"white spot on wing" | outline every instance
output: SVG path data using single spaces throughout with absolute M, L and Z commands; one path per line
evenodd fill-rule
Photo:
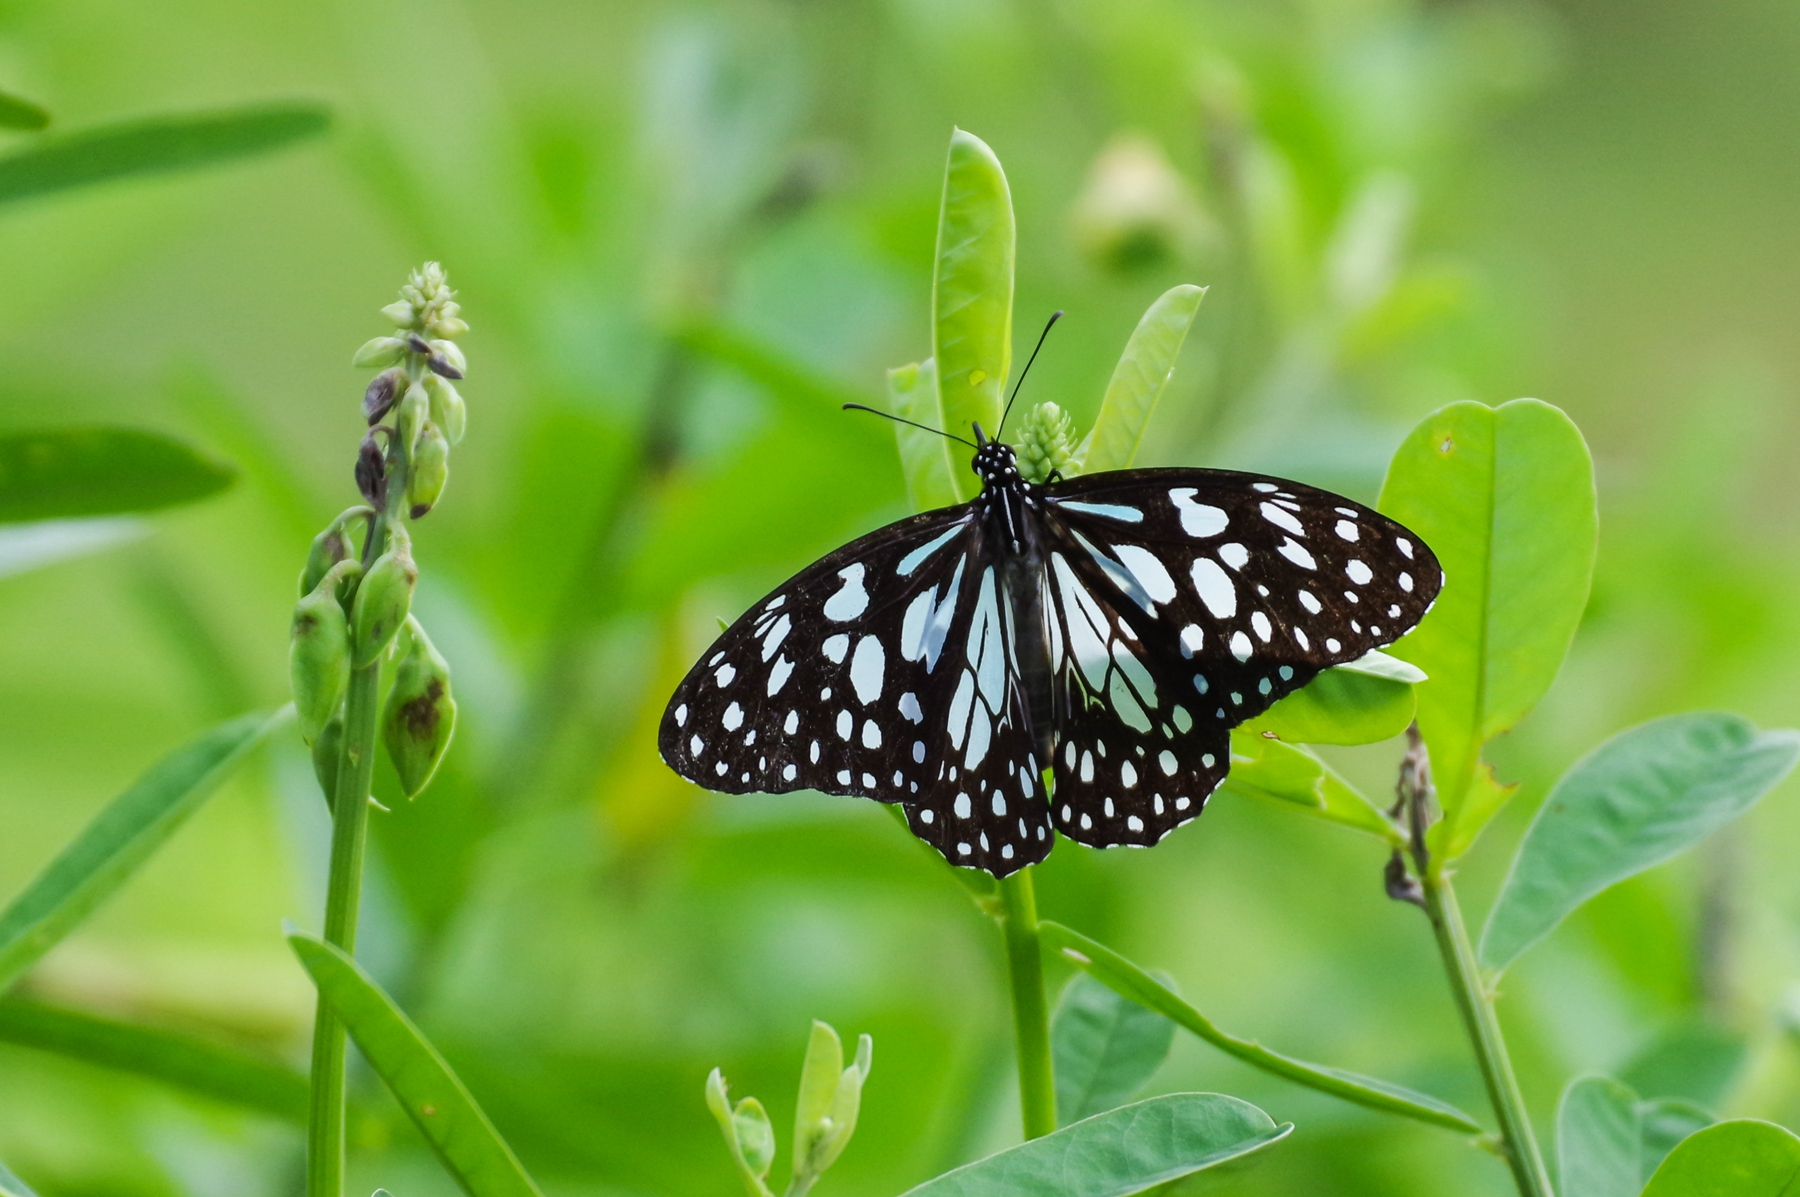
M 1122 505 L 1090 503 L 1072 500 L 1051 500 L 1060 506 L 1069 510 L 1091 514 L 1125 522 L 1135 523 L 1143 521 L 1143 512 L 1137 508 Z
M 1240 662 L 1247 661 L 1253 650 L 1252 643 L 1247 635 L 1240 630 L 1231 636 L 1229 647 L 1232 655 Z
M 1161 561 L 1149 551 L 1137 545 L 1123 544 L 1114 547 L 1115 554 L 1153 601 L 1160 603 L 1172 602 L 1177 592 L 1176 585 Z
M 916 724 L 922 722 L 923 714 L 916 697 L 912 692 L 904 692 L 901 697 L 898 704 L 898 708 L 902 716 Z
M 1192 580 L 1200 597 L 1214 617 L 1224 619 L 1235 615 L 1237 603 L 1235 588 L 1229 577 L 1217 563 L 1207 557 L 1197 557 L 1192 568 Z
M 1369 566 L 1361 560 L 1353 559 L 1346 565 L 1346 573 L 1356 585 L 1367 585 L 1372 579 L 1373 575 Z
M 1334 531 L 1342 539 L 1349 542 L 1357 542 L 1359 535 L 1359 529 L 1355 523 L 1347 519 L 1336 522 Z
M 737 671 L 729 662 L 719 666 L 715 673 L 717 685 L 722 688 L 730 684 L 735 678 Z
M 1304 529 L 1300 522 L 1290 512 L 1271 502 L 1264 502 L 1259 505 L 1259 510 L 1265 520 L 1295 535 L 1304 535 Z
M 896 567 L 896 572 L 901 576 L 909 576 L 928 558 L 950 540 L 964 530 L 965 525 L 960 523 L 926 544 L 909 552 Z
M 684 727 L 689 709 L 685 703 L 678 706 L 674 714 L 674 717 L 678 727 Z
M 1190 624 L 1183 627 L 1180 634 L 1180 645 L 1183 656 L 1190 659 L 1202 650 L 1204 640 L 1203 630 L 1197 625 Z
M 851 737 L 854 726 L 854 718 L 848 710 L 841 710 L 838 715 L 836 723 L 836 730 L 841 739 L 848 741 Z
M 739 703 L 734 700 L 723 713 L 721 721 L 727 731 L 735 731 L 742 725 L 744 718 L 744 713 Z
M 1260 611 L 1252 613 L 1251 620 L 1252 627 L 1259 639 L 1266 643 L 1270 640 L 1272 630 L 1270 621 L 1267 615 Z
M 1211 537 L 1223 532 L 1228 525 L 1229 519 L 1226 512 L 1218 507 L 1194 502 L 1196 488 L 1174 488 L 1169 492 L 1171 500 L 1178 510 L 1183 531 L 1195 539 Z
M 1297 565 L 1310 570 L 1316 569 L 1316 562 L 1311 553 L 1292 539 L 1287 539 L 1278 549 L 1279 553 Z
M 879 697 L 883 686 L 885 666 L 885 652 L 881 643 L 875 636 L 866 635 L 859 640 L 851 662 L 850 673 L 853 688 L 859 701 L 866 705 Z
M 769 696 L 774 696 L 782 688 L 794 669 L 794 663 L 783 656 L 775 663 L 770 672 L 766 689 Z
M 1219 546 L 1217 553 L 1219 559 L 1234 570 L 1241 570 L 1249 559 L 1248 550 L 1241 544 L 1233 542 Z
M 764 636 L 761 654 L 761 658 L 765 663 L 771 659 L 791 629 L 791 618 L 783 613 L 772 625 Z

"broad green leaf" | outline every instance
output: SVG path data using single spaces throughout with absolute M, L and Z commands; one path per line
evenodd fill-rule
M 1039 925 L 1043 942 L 1119 994 L 1158 1012 L 1224 1052 L 1275 1075 L 1362 1106 L 1467 1133 L 1482 1134 L 1480 1125 L 1462 1111 L 1433 1097 L 1385 1081 L 1288 1057 L 1221 1031 L 1200 1012 L 1141 969 L 1108 948 L 1060 924 L 1046 920 Z
M 1263 735 L 1245 725 L 1231 731 L 1231 768 L 1222 788 L 1238 794 L 1300 808 L 1310 814 L 1371 832 L 1398 846 L 1405 842 L 1401 830 L 1348 782 L 1305 748 Z
M 1006 177 L 993 151 L 979 138 L 960 129 L 953 131 L 946 169 L 938 231 L 933 296 L 933 348 L 943 421 L 933 426 L 969 438 L 977 421 L 989 438 L 997 433 L 1002 413 L 1002 397 L 1010 366 L 1015 248 L 1014 216 Z M 973 499 L 980 486 L 974 473 L 965 469 L 953 477 L 959 497 Z
M 1404 732 L 1415 716 L 1415 698 L 1411 684 L 1363 672 L 1337 668 L 1327 669 L 1305 687 L 1278 701 L 1262 715 L 1242 725 L 1247 732 L 1273 732 L 1279 739 L 1291 743 L 1355 745 L 1383 741 Z
M 470 1197 L 541 1197 L 540 1191 L 455 1073 L 418 1028 L 355 962 L 334 946 L 302 933 L 290 933 L 287 939 L 326 1002 L 340 1018 L 365 1059 L 387 1085 L 452 1176 Z
M 176 116 L 164 116 L 105 125 L 43 138 L 0 158 L 0 204 L 119 178 L 189 169 L 227 160 L 265 152 L 323 133 L 329 127 L 329 110 L 314 104 L 286 103 Z
M 307 1107 L 307 1078 L 289 1067 L 189 1035 L 115 1021 L 79 1011 L 15 999 L 0 1000 L 0 1041 L 52 1052 L 84 1062 L 148 1078 L 210 1098 L 296 1122 L 305 1122 Z
M 33 1190 L 8 1169 L 3 1162 L 0 1162 L 0 1197 L 37 1197 Z
M 1780 1126 L 1759 1120 L 1743 1119 L 1722 1122 L 1701 1130 L 1681 1142 L 1664 1160 L 1642 1192 L 1642 1197 L 1797 1197 L 1800 1193 L 1800 1139 Z
M 28 131 L 36 131 L 47 127 L 50 121 L 50 115 L 45 109 L 33 102 L 11 93 L 0 92 L 0 128 Z
M 1557 1116 L 1557 1148 L 1559 1191 L 1583 1197 L 1636 1197 L 1645 1181 L 1640 1171 L 1642 1133 L 1635 1092 L 1607 1077 L 1591 1076 L 1573 1080 L 1563 1093 Z
M 1120 1106 L 1137 1094 L 1167 1059 L 1176 1026 L 1166 1017 L 1123 997 L 1085 973 L 1078 973 L 1065 989 L 1052 1018 L 1051 1030 L 1058 1123 L 1064 1126 Z
M 291 716 L 291 706 L 271 715 L 262 712 L 224 723 L 164 757 L 126 791 L 112 800 L 0 914 L 0 993 L 6 989 L 104 901 L 117 891 L 202 803 L 267 732 Z
M 1573 911 L 1602 890 L 1679 854 L 1748 809 L 1800 761 L 1800 732 L 1789 730 L 1759 732 L 1746 719 L 1726 713 L 1704 712 L 1665 717 L 1618 734 L 1574 765 L 1557 783 L 1529 827 L 1483 932 L 1479 954 L 1483 966 L 1498 973 Z
M 959 447 L 953 441 L 918 428 L 896 423 L 895 430 L 909 499 L 914 511 L 924 511 L 954 505 L 963 500 L 957 486 Z M 928 359 L 922 363 L 895 368 L 887 373 L 892 413 L 930 428 L 939 427 L 943 417 L 938 395 L 934 360 Z M 961 472 L 975 477 L 964 459 Z
M 1096 422 L 1079 454 L 1083 474 L 1130 468 L 1134 462 L 1148 421 L 1174 371 L 1176 360 L 1206 289 L 1183 283 L 1166 292 L 1150 306 L 1132 334 L 1109 382 Z
M 1284 1138 L 1293 1124 L 1276 1125 L 1263 1111 L 1238 1099 L 1218 1094 L 1182 1093 L 1153 1098 L 1104 1113 L 954 1170 L 908 1190 L 902 1197 L 1124 1197 L 1249 1155 Z
M 1591 458 L 1578 430 L 1560 410 L 1535 400 L 1515 400 L 1496 409 L 1472 402 L 1455 403 L 1427 417 L 1397 450 L 1383 487 L 1379 508 L 1417 533 L 1437 555 L 1445 573 L 1445 587 L 1428 617 L 1392 650 L 1394 655 L 1420 666 L 1430 677 L 1417 687 L 1418 723 L 1430 750 L 1443 820 L 1431 830 L 1435 858 L 1446 864 L 1468 848 L 1496 807 L 1471 805 L 1484 743 L 1519 723 L 1550 686 L 1563 660 L 1587 600 L 1596 546 L 1597 520 Z M 1487 786 L 1482 797 L 1503 798 L 1506 790 Z
M 92 428 L 0 434 L 0 523 L 43 520 L 144 511 L 200 499 L 222 490 L 234 480 L 235 468 L 178 439 L 151 432 L 121 428 Z

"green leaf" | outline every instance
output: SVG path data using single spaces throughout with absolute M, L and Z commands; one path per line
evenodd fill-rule
M 1678 1098 L 1705 1107 L 1721 1106 L 1746 1063 L 1749 1052 L 1748 1036 L 1740 1031 L 1698 1019 L 1677 1023 L 1658 1034 L 1619 1069 L 1619 1079 L 1639 1093 L 1656 1098 Z
M 1480 1125 L 1456 1107 L 1402 1086 L 1334 1068 L 1299 1061 L 1221 1031 L 1193 1007 L 1141 969 L 1108 948 L 1061 924 L 1045 921 L 1039 924 L 1042 941 L 1122 996 L 1157 1011 L 1222 1051 L 1268 1072 L 1359 1105 L 1467 1133 L 1482 1134 Z
M 1015 250 L 1014 216 L 1006 178 L 996 155 L 981 139 L 960 129 L 953 131 L 947 162 L 938 230 L 933 297 L 933 349 L 941 406 L 941 422 L 932 425 L 966 438 L 977 421 L 988 436 L 996 435 L 1002 414 L 1002 397 L 1010 366 Z M 972 471 L 963 470 L 953 478 L 960 499 L 972 499 L 980 486 Z
M 1108 384 L 1096 422 L 1079 454 L 1083 474 L 1130 468 L 1134 462 L 1147 424 L 1174 371 L 1176 360 L 1206 289 L 1184 283 L 1167 291 L 1152 304 L 1134 330 Z
M 1720 1122 L 1685 1139 L 1669 1154 L 1642 1192 L 1642 1197 L 1796 1197 L 1800 1192 L 1800 1139 L 1778 1125 L 1758 1120 L 1745 1119 Z
M 292 716 L 290 706 L 272 715 L 260 712 L 224 723 L 162 758 L 130 788 L 112 800 L 0 914 L 0 993 L 6 989 L 129 879 L 198 807 L 268 731 Z
M 1565 1193 L 1587 1197 L 1636 1197 L 1645 1181 L 1640 1171 L 1642 1130 L 1637 1109 L 1637 1095 L 1619 1082 L 1598 1075 L 1573 1080 L 1563 1093 L 1557 1116 L 1558 1188 Z
M 17 522 L 144 511 L 197 500 L 223 490 L 236 476 L 235 468 L 178 439 L 151 432 L 122 428 L 92 428 L 0 434 L 0 523 Z
M 1183 1093 L 1153 1098 L 1104 1113 L 952 1171 L 908 1190 L 902 1197 L 1122 1197 L 1244 1157 L 1286 1137 L 1293 1124 L 1276 1125 L 1264 1112 L 1235 1098 L 1217 1094 Z
M 51 1052 L 92 1064 L 145 1077 L 200 1095 L 295 1122 L 306 1121 L 308 1079 L 291 1068 L 192 1036 L 111 1020 L 80 1011 L 14 999 L 0 1000 L 0 1041 Z
M 37 1197 L 33 1190 L 8 1169 L 3 1162 L 0 1162 L 0 1197 Z
M 1472 402 L 1455 403 L 1427 417 L 1408 437 L 1394 457 L 1380 497 L 1380 509 L 1417 532 L 1437 555 L 1445 572 L 1445 588 L 1425 621 L 1393 649 L 1393 654 L 1422 668 L 1430 679 L 1417 687 L 1418 723 L 1432 754 L 1433 772 L 1445 818 L 1431 830 L 1434 856 L 1444 864 L 1465 852 L 1511 790 L 1479 782 L 1480 749 L 1490 738 L 1515 726 L 1544 694 L 1557 673 L 1586 604 L 1596 547 L 1597 521 L 1591 458 L 1579 432 L 1560 410 L 1535 400 L 1516 400 L 1496 409 Z
M 1606 888 L 1675 856 L 1744 812 L 1800 762 L 1800 732 L 1789 730 L 1759 732 L 1746 719 L 1726 713 L 1700 712 L 1662 718 L 1618 734 L 1577 763 L 1557 782 L 1528 829 L 1482 935 L 1479 955 L 1483 966 L 1497 973 L 1556 927 L 1570 912 Z
M 541 1197 L 540 1191 L 457 1076 L 419 1029 L 357 964 L 336 947 L 306 934 L 289 932 L 288 941 L 317 986 L 320 995 L 342 1021 L 370 1066 L 384 1081 L 455 1180 L 472 1197 Z
M 0 578 L 27 572 L 66 560 L 98 552 L 141 538 L 148 530 L 142 520 L 129 517 L 37 521 L 21 524 L 0 526 Z
M 925 511 L 953 505 L 963 501 L 958 489 L 957 445 L 953 441 L 920 428 L 894 424 L 908 496 L 914 511 Z M 929 358 L 923 363 L 894 368 L 887 373 L 892 413 L 930 428 L 939 426 L 943 416 L 937 392 L 935 363 Z M 961 473 L 974 476 L 964 460 Z
M 844 1067 L 841 1042 L 834 1028 L 819 1020 L 813 1020 L 807 1051 L 804 1058 L 795 1114 L 794 1157 L 796 1169 L 809 1158 L 813 1141 L 819 1136 L 821 1124 L 828 1114 Z
M 1375 834 L 1397 846 L 1404 844 L 1403 832 L 1346 780 L 1306 749 L 1268 737 L 1246 725 L 1231 732 L 1231 768 L 1222 788 L 1241 795 L 1298 808 L 1310 814 Z
M 1679 1143 L 1718 1121 L 1708 1111 L 1693 1103 L 1676 1099 L 1661 1099 L 1638 1102 L 1637 1108 L 1640 1130 L 1640 1178 L 1647 1183 L 1661 1163 Z
M 1243 725 L 1248 732 L 1269 732 L 1290 743 L 1355 745 L 1379 742 L 1401 734 L 1415 717 L 1415 698 L 1411 684 L 1368 673 L 1335 668 L 1325 670 L 1309 684 L 1275 703 L 1268 711 Z
M 1065 989 L 1052 1018 L 1051 1030 L 1058 1123 L 1064 1126 L 1120 1106 L 1137 1094 L 1166 1060 L 1172 1045 L 1176 1025 L 1163 1015 L 1124 998 L 1085 973 L 1078 973 Z
M 190 169 L 221 161 L 266 152 L 324 132 L 330 124 L 329 111 L 317 104 L 285 103 L 115 123 L 43 138 L 0 158 L 0 204 L 119 178 Z
M 10 93 L 0 92 L 0 128 L 28 131 L 36 131 L 47 127 L 51 119 L 48 111 L 31 101 Z

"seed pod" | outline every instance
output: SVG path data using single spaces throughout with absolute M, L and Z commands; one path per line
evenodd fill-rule
M 403 369 L 395 367 L 381 372 L 369 385 L 365 393 L 363 406 L 368 425 L 375 426 L 393 406 L 407 377 Z
M 353 556 L 353 549 L 346 531 L 346 525 L 353 520 L 364 518 L 372 514 L 368 507 L 357 506 L 348 509 L 335 518 L 313 541 L 300 578 L 299 593 L 303 597 L 313 591 L 328 571 L 339 562 Z
M 392 641 L 409 614 L 411 596 L 418 575 L 404 532 L 392 524 L 390 547 L 371 564 L 357 590 L 352 610 L 351 621 L 354 668 L 362 668 L 376 660 Z
M 407 481 L 407 494 L 410 518 L 417 520 L 429 512 L 441 495 L 447 481 L 448 441 L 435 423 L 427 420 L 423 425 L 413 456 Z
M 407 797 L 414 797 L 427 786 L 441 761 L 454 733 L 456 707 L 451 693 L 449 668 L 415 619 L 407 619 L 405 637 L 411 641 L 396 673 L 382 716 L 384 743 Z
M 334 807 L 334 798 L 343 740 L 343 720 L 340 715 L 329 721 L 312 743 L 312 760 L 316 775 L 329 809 Z
M 463 400 L 453 383 L 435 374 L 427 374 L 424 380 L 430 399 L 432 421 L 438 425 L 451 445 L 459 444 L 466 430 L 466 408 Z
M 415 381 L 407 390 L 398 407 L 395 423 L 399 443 L 404 446 L 409 458 L 415 450 L 420 432 L 429 415 L 430 405 L 426 389 Z
M 359 491 L 370 506 L 378 510 L 385 508 L 385 478 L 386 468 L 385 457 L 372 432 L 365 437 L 360 446 L 354 470 L 355 481 Z
M 350 670 L 349 628 L 338 594 L 339 583 L 360 573 L 360 564 L 351 558 L 333 566 L 314 589 L 299 600 L 293 614 L 290 644 L 290 677 L 302 737 L 310 744 L 338 711 L 348 685 Z
M 378 337 L 372 339 L 359 348 L 353 360 L 353 365 L 359 367 L 388 367 L 399 363 L 406 349 L 406 343 L 398 337 Z

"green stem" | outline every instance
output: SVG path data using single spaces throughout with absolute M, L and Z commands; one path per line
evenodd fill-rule
M 1029 865 L 999 882 L 1016 1032 L 1024 1136 L 1029 1139 L 1049 1134 L 1057 1129 L 1052 1057 L 1034 889 Z
M 1443 963 L 1481 1069 L 1487 1091 L 1500 1126 L 1503 1150 L 1521 1197 L 1555 1197 L 1505 1045 L 1490 992 L 1483 983 L 1474 951 L 1449 878 L 1436 870 L 1421 870 L 1424 905 L 1430 918 Z

